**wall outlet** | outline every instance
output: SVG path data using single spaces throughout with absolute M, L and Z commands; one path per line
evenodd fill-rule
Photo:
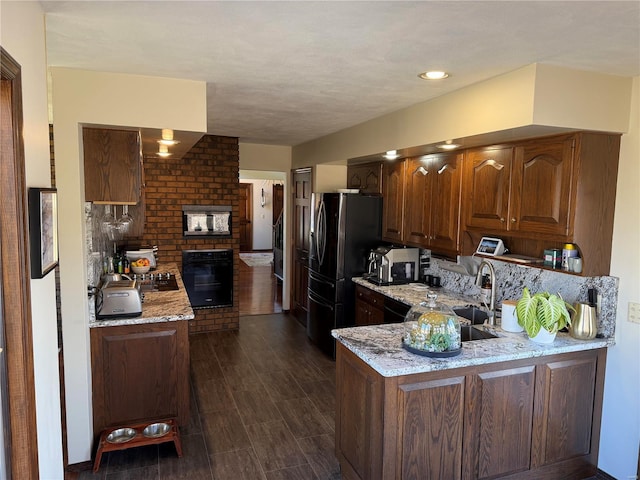
M 629 322 L 636 323 L 640 324 L 640 303 L 634 302 L 629 302 L 628 307 L 628 320 Z

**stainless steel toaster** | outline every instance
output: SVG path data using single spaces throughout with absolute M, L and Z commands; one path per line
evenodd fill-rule
M 142 300 L 140 290 L 136 280 L 120 280 L 107 282 L 98 292 L 95 297 L 96 307 L 96 318 L 101 319 L 106 318 L 129 317 L 136 317 L 142 315 Z

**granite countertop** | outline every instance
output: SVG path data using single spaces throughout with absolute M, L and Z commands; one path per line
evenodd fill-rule
M 129 325 L 187 320 L 194 319 L 194 314 L 178 268 L 175 263 L 168 263 L 158 266 L 155 271 L 149 273 L 170 273 L 175 276 L 179 289 L 171 291 L 145 291 L 142 307 L 142 316 L 131 318 L 111 319 L 97 320 L 91 308 L 89 326 L 90 328 L 99 327 Z
M 458 356 L 446 358 L 432 358 L 413 354 L 402 348 L 403 324 L 386 324 L 373 326 L 354 327 L 332 330 L 333 337 L 383 376 L 387 377 L 435 371 L 485 364 L 602 348 L 614 345 L 614 339 L 597 339 L 586 341 L 574 339 L 565 333 L 559 333 L 551 345 L 541 345 L 530 341 L 525 333 L 513 333 L 504 331 L 499 327 L 475 326 L 486 330 L 499 337 L 462 343 L 462 351 Z M 394 286 L 377 286 L 358 277 L 354 282 L 398 300 L 411 305 L 421 302 L 426 298 L 427 287 L 420 284 L 413 284 Z M 449 306 L 456 306 L 479 303 L 476 299 L 455 293 L 440 290 L 433 293 L 438 293 L 438 301 Z

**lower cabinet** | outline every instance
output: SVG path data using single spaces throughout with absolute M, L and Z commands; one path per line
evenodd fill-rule
M 385 297 L 381 294 L 356 284 L 355 319 L 355 325 L 357 326 L 376 325 L 384 323 L 384 305 Z
M 432 478 L 457 480 L 506 478 L 513 479 L 550 479 L 585 478 L 596 474 L 604 379 L 606 349 L 594 350 L 396 377 L 383 377 L 338 342 L 337 358 L 336 450 L 344 479 L 413 479 Z
M 93 397 L 94 436 L 98 436 L 105 428 L 144 422 L 148 420 L 167 418 L 176 418 L 179 425 L 185 425 L 189 419 L 189 346 L 187 321 L 177 321 L 142 324 L 90 328 L 91 346 Z

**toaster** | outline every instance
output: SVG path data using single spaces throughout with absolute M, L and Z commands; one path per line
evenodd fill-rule
M 142 315 L 142 299 L 140 290 L 136 280 L 120 280 L 116 281 L 109 281 L 98 291 L 95 298 L 96 306 L 96 318 L 100 319 L 109 318 L 116 318 L 120 317 L 125 318 L 136 317 Z

